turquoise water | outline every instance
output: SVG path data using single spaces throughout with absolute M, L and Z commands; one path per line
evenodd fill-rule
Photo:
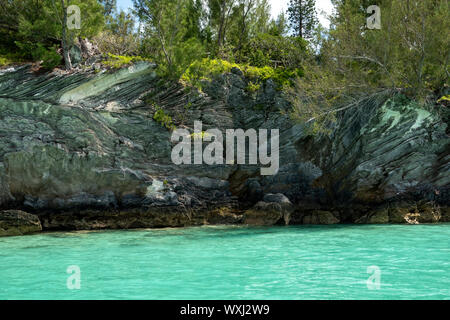
M 439 225 L 397 226 L 393 225 L 375 226 L 288 227 L 270 228 L 218 227 L 132 231 L 52 233 L 21 237 L 0 238 L 0 299 L 450 299 L 450 224 Z M 80 266 L 80 290 L 68 290 L 67 285 L 67 268 L 73 265 Z M 376 266 L 380 272 L 379 288 L 367 285 L 367 279 L 372 275 L 366 272 L 369 266 Z

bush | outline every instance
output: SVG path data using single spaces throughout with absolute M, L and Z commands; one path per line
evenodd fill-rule
M 261 86 L 261 85 L 257 83 L 253 83 L 251 80 L 248 84 L 247 88 L 246 89 L 248 92 L 253 93 L 259 91 L 259 90 Z
M 307 46 L 307 42 L 300 38 L 275 36 L 267 34 L 260 34 L 249 42 L 244 49 L 242 60 L 243 62 L 253 66 L 260 67 L 270 66 L 274 68 L 283 67 L 283 68 L 294 69 L 301 65 L 308 54 Z
M 160 107 L 156 107 L 156 111 L 153 117 L 153 119 L 164 127 L 170 130 L 175 130 L 176 128 L 177 127 L 173 124 L 173 120 L 172 117 L 168 114 L 166 114 L 164 110 Z
M 181 77 L 181 79 L 184 83 L 189 84 L 200 89 L 201 87 L 200 81 L 205 80 L 211 81 L 215 77 L 221 74 L 230 72 L 233 67 L 240 68 L 237 64 L 234 64 L 224 60 L 212 59 L 204 58 L 206 59 L 194 61 L 184 73 Z
M 57 50 L 57 46 L 55 46 L 49 49 L 45 48 L 42 44 L 37 44 L 36 48 L 32 50 L 32 56 L 35 61 L 42 61 L 42 66 L 44 69 L 51 70 L 60 65 L 62 61 L 62 57 L 58 54 Z
M 250 79 L 249 87 L 247 88 L 250 92 L 259 90 L 260 84 L 267 80 L 271 79 L 281 88 L 292 85 L 295 78 L 299 76 L 303 76 L 303 70 L 298 68 L 293 70 L 282 68 L 273 68 L 269 66 L 262 67 L 256 67 L 245 65 L 240 65 L 223 60 L 215 59 L 204 59 L 202 60 L 198 60 L 191 64 L 191 65 L 181 77 L 182 82 L 201 89 L 201 81 L 204 80 L 210 81 L 215 77 L 221 74 L 228 73 L 234 68 L 241 70 L 246 78 Z
M 101 52 L 109 52 L 116 55 L 132 55 L 138 53 L 139 49 L 139 44 L 138 39 L 134 34 L 126 35 L 122 35 L 116 34 L 108 30 L 101 33 L 92 40 L 98 47 Z
M 44 69 L 51 70 L 60 65 L 62 61 L 61 55 L 57 52 L 58 48 L 57 44 L 48 48 L 41 43 L 35 43 L 27 41 L 15 41 L 15 45 L 16 45 L 18 49 L 17 57 L 21 57 L 19 61 L 24 59 L 27 60 L 31 59 L 33 61 L 42 61 L 41 65 Z
M 139 56 L 124 56 L 116 55 L 109 53 L 108 52 L 105 59 L 101 62 L 106 66 L 110 67 L 113 69 L 119 69 L 133 64 L 140 61 L 147 61 L 147 59 L 145 59 Z
M 17 54 L 0 52 L 0 67 L 5 66 L 7 66 L 18 62 L 22 62 L 23 60 L 21 56 Z

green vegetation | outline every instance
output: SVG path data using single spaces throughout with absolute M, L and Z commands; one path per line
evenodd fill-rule
M 250 81 L 247 86 L 246 91 L 250 93 L 254 93 L 260 90 L 261 86 L 259 83 L 254 83 L 251 81 Z
M 206 58 L 202 60 L 193 62 L 181 77 L 181 80 L 185 83 L 201 89 L 201 81 L 211 81 L 217 76 L 222 74 L 231 72 L 233 68 L 239 70 L 244 76 L 250 80 L 247 89 L 252 92 L 259 90 L 261 83 L 269 79 L 271 79 L 281 88 L 288 85 L 291 85 L 296 76 L 301 76 L 302 72 L 300 69 L 292 70 L 281 68 L 273 68 L 269 66 L 261 67 L 257 67 L 246 65 L 241 65 L 223 60 Z
M 314 30 L 317 25 L 317 16 L 315 8 L 315 0 L 290 0 L 288 9 L 289 15 L 289 19 L 290 25 L 295 35 L 301 38 L 310 39 L 314 36 Z
M 124 67 L 129 66 L 137 62 L 148 60 L 138 56 L 124 56 L 116 55 L 109 53 L 108 53 L 105 58 L 106 59 L 102 60 L 102 64 L 109 67 L 113 69 L 119 69 Z
M 437 102 L 439 103 L 444 102 L 448 102 L 446 103 L 450 102 L 450 95 L 448 95 L 441 97 Z
M 40 1 L 28 0 L 14 0 L 10 1 L 2 1 L 0 7 L 0 51 L 6 51 L 18 54 L 23 60 L 34 61 L 38 55 L 40 60 L 44 60 L 44 68 L 52 68 L 58 60 L 54 54 L 55 45 L 60 46 L 63 50 L 64 62 L 67 69 L 72 68 L 69 53 L 70 48 L 78 37 L 91 37 L 98 33 L 104 26 L 103 6 L 96 0 L 44 0 Z M 82 13 L 82 22 L 79 29 L 67 27 L 70 16 L 66 13 L 69 5 L 77 5 Z
M 156 106 L 156 111 L 153 117 L 153 119 L 164 127 L 170 130 L 175 130 L 176 128 L 176 126 L 174 125 L 172 117 L 168 114 L 160 107 Z
M 205 131 L 203 131 L 198 133 L 193 133 L 191 134 L 191 138 L 195 140 L 204 140 L 206 138 L 212 137 Z
M 143 60 L 148 60 L 158 64 L 158 74 L 166 81 L 180 81 L 186 85 L 201 89 L 203 83 L 232 70 L 246 76 L 246 91 L 252 94 L 262 90 L 269 79 L 285 92 L 293 105 L 292 115 L 302 121 L 314 120 L 331 121 L 336 110 L 357 107 L 362 98 L 369 96 L 384 96 L 400 93 L 421 103 L 448 105 L 449 52 L 450 38 L 442 31 L 450 29 L 450 13 L 448 0 L 332 0 L 335 10 L 331 17 L 331 28 L 328 30 L 319 25 L 314 0 L 290 0 L 287 12 L 281 14 L 275 19 L 271 18 L 269 0 L 133 0 L 134 10 L 128 13 L 116 10 L 116 0 L 10 0 L 0 2 L 0 66 L 22 61 L 42 61 L 41 67 L 49 70 L 63 64 L 68 71 L 72 68 L 69 50 L 80 38 L 90 38 L 105 56 L 103 64 L 115 70 Z M 83 15 L 81 29 L 67 29 L 66 8 L 71 5 L 78 5 Z M 367 7 L 375 4 L 381 8 L 381 29 L 369 29 Z M 155 116 L 166 128 L 174 125 L 162 109 L 157 111 Z
M 126 13 L 122 11 L 119 12 L 115 11 L 115 4 L 109 4 L 108 7 L 106 17 L 106 24 L 101 32 L 93 38 L 93 42 L 97 45 L 100 51 L 122 56 L 133 56 L 139 54 L 139 35 L 136 29 L 137 26 L 135 17 L 130 13 Z M 106 1 L 113 2 L 112 0 L 108 0 Z
M 16 53 L 4 51 L 0 51 L 0 67 L 7 66 L 15 63 L 19 63 L 23 60 L 22 56 L 21 56 Z
M 316 40 L 319 44 L 319 52 L 305 64 L 304 78 L 298 78 L 294 87 L 289 91 L 294 107 L 293 115 L 302 121 L 313 119 L 325 122 L 333 118 L 333 111 L 356 107 L 362 99 L 369 97 L 392 96 L 400 93 L 423 104 L 432 105 L 448 91 L 450 47 L 450 38 L 441 32 L 450 28 L 450 17 L 449 2 L 445 0 L 426 1 L 414 0 L 399 0 L 357 1 L 333 0 L 337 13 L 331 17 L 333 28 L 324 36 L 316 35 Z M 369 15 L 366 11 L 369 6 L 374 4 L 379 5 L 381 12 L 381 29 L 370 29 L 366 26 Z
M 33 59 L 37 61 L 42 61 L 42 66 L 44 69 L 51 70 L 57 66 L 61 64 L 62 58 L 57 52 L 57 47 L 55 46 L 52 47 L 47 49 L 41 44 L 37 44 L 37 46 L 33 49 L 31 54 L 32 54 Z

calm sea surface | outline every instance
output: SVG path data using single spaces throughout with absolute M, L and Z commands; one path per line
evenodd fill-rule
M 220 227 L 130 231 L 53 233 L 19 237 L 0 238 L 0 299 L 291 299 L 450 299 L 450 224 L 435 225 L 399 226 L 395 225 L 357 226 L 280 227 L 270 228 Z M 69 290 L 77 286 L 78 282 L 81 289 Z

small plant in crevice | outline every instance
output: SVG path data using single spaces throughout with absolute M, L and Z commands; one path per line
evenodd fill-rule
M 166 128 L 171 131 L 176 129 L 176 126 L 174 125 L 172 117 L 168 114 L 160 107 L 156 106 L 156 111 L 153 117 L 153 119 L 157 122 L 162 126 Z

